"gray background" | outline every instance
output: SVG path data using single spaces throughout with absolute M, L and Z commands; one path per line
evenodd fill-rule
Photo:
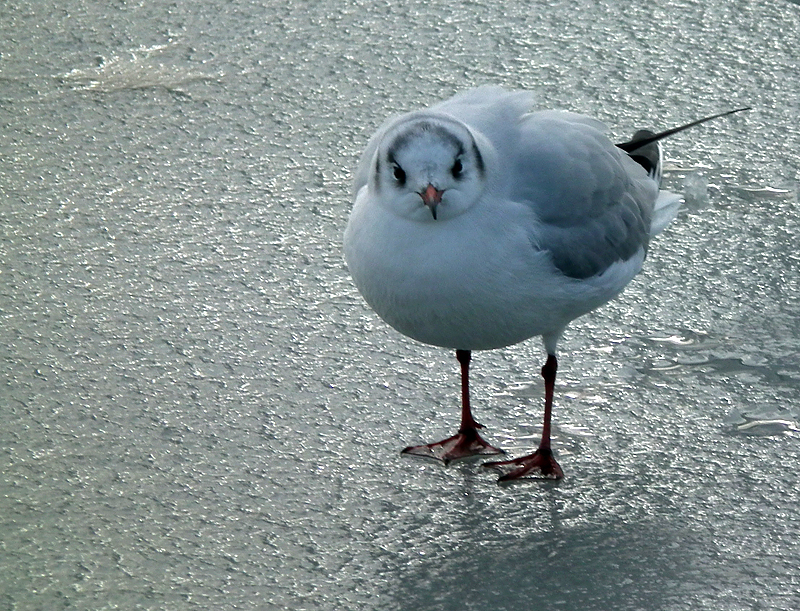
M 800 605 L 800 438 L 797 211 L 800 6 L 787 1 L 519 2 L 246 2 L 8 2 L 0 12 L 0 609 L 568 609 L 797 609 Z M 350 205 L 349 180 L 361 149 L 383 119 L 487 82 L 536 91 L 539 108 L 558 107 L 598 116 L 623 141 L 638 127 L 661 129 L 744 104 L 755 109 L 669 139 L 666 187 L 687 191 L 687 203 L 676 222 L 654 242 L 644 271 L 615 302 L 573 324 L 562 341 L 555 414 L 555 446 L 567 477 L 560 483 L 500 487 L 476 462 L 444 467 L 399 457 L 400 447 L 451 435 L 458 421 L 458 367 L 452 354 L 409 341 L 384 325 L 360 300 L 342 262 L 340 244 Z M 541 417 L 541 344 L 537 341 L 474 356 L 474 403 L 488 439 L 518 455 L 536 445 Z

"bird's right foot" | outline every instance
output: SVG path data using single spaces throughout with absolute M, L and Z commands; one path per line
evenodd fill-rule
M 525 479 L 548 479 L 559 480 L 563 478 L 563 472 L 549 448 L 544 449 L 540 448 L 532 454 L 515 459 L 505 461 L 487 462 L 481 466 L 496 469 L 505 473 L 498 479 L 498 483 L 517 481 Z
M 455 460 L 476 456 L 505 454 L 502 449 L 492 446 L 481 437 L 475 428 L 467 428 L 459 431 L 456 435 L 435 443 L 407 447 L 400 453 L 441 461 L 446 465 Z

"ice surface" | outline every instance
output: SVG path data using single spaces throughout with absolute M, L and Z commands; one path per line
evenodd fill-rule
M 694 212 L 700 211 L 708 205 L 710 200 L 708 190 L 709 187 L 707 179 L 700 172 L 693 172 L 684 179 L 683 188 L 684 201 L 686 208 Z
M 674 3 L 357 2 L 87 3 L 68 0 L 50 11 L 11 0 L 2 9 L 0 71 L 0 293 L 3 427 L 0 431 L 0 609 L 414 609 L 724 610 L 800 608 L 800 446 L 795 423 L 800 421 L 800 297 L 797 200 L 800 90 L 796 69 L 800 17 L 796 3 L 697 1 Z M 442 467 L 399 457 L 401 447 L 453 434 L 459 417 L 455 355 L 416 344 L 385 327 L 361 301 L 343 265 L 339 244 L 349 209 L 351 171 L 371 132 L 386 118 L 486 82 L 533 89 L 540 105 L 597 115 L 621 140 L 640 127 L 662 129 L 730 108 L 751 104 L 754 110 L 677 135 L 664 144 L 670 162 L 664 188 L 681 191 L 685 175 L 700 171 L 709 183 L 707 206 L 686 209 L 652 245 L 645 268 L 619 300 L 575 323 L 562 341 L 553 444 L 566 474 L 563 482 L 501 488 L 476 462 Z M 541 348 L 537 341 L 473 357 L 474 405 L 487 439 L 517 456 L 535 446 L 541 415 Z

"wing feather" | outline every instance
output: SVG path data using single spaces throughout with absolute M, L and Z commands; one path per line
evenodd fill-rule
M 513 183 L 509 198 L 533 207 L 540 222 L 532 238 L 539 248 L 549 251 L 557 268 L 570 277 L 581 279 L 600 274 L 614 263 L 627 260 L 647 249 L 654 205 L 658 195 L 658 186 L 641 167 L 615 146 L 598 127 L 597 122 L 570 114 L 549 112 L 528 114 L 520 124 L 520 138 L 513 162 Z

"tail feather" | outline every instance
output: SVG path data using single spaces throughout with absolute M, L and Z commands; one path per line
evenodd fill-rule
M 690 123 L 658 133 L 647 130 L 640 130 L 636 132 L 631 140 L 626 142 L 617 144 L 617 147 L 628 153 L 630 157 L 647 171 L 650 176 L 660 187 L 662 173 L 663 155 L 660 140 L 674 134 L 708 121 L 750 109 L 750 106 L 720 113 L 694 121 Z M 681 202 L 681 196 L 667 191 L 660 191 L 654 207 L 650 230 L 650 236 L 654 235 L 665 229 L 676 216 Z
M 659 233 L 666 228 L 677 215 L 682 199 L 680 195 L 667 191 L 660 191 L 654 207 L 650 229 L 650 235 L 653 236 Z
M 751 109 L 751 107 L 745 107 L 720 113 L 694 121 L 684 125 L 657 133 L 652 133 L 646 137 L 637 138 L 635 134 L 633 139 L 627 142 L 617 144 L 616 146 L 629 154 L 634 152 L 643 147 L 667 137 L 685 130 L 691 127 L 722 117 Z M 641 133 L 641 129 L 637 134 Z
M 656 181 L 660 186 L 661 182 L 662 172 L 663 154 L 660 142 L 656 141 L 650 141 L 649 143 L 638 146 L 628 153 L 630 157 L 645 169 L 652 179 Z M 649 140 L 655 135 L 652 131 L 646 130 L 639 130 L 634 135 L 630 143 L 637 143 L 641 141 Z

